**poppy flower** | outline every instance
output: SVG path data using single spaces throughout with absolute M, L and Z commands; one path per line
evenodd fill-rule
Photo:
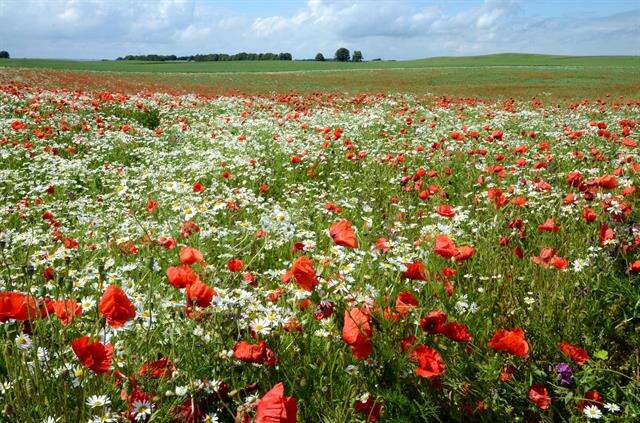
M 167 275 L 169 283 L 173 286 L 180 289 L 198 281 L 198 277 L 194 274 L 191 268 L 187 265 L 182 265 L 174 267 L 168 267 L 167 271 Z
M 63 326 L 69 325 L 74 318 L 82 314 L 82 308 L 80 304 L 74 300 L 71 299 L 67 300 L 50 300 L 46 302 L 46 307 L 47 313 L 54 313 L 59 319 Z
M 274 365 L 277 360 L 275 355 L 272 350 L 267 347 L 265 341 L 261 340 L 258 344 L 252 344 L 245 341 L 238 341 L 234 347 L 234 357 L 241 361 L 249 363 L 255 363 L 269 365 Z
M 409 312 L 413 308 L 419 306 L 418 300 L 408 291 L 402 291 L 398 296 L 396 300 L 395 307 L 396 311 L 401 314 L 405 314 Z
M 629 272 L 633 274 L 637 274 L 640 273 L 640 260 L 637 260 L 630 264 L 629 268 Z
M 388 240 L 382 237 L 378 238 L 375 242 L 375 246 L 377 250 L 383 253 L 385 253 L 389 251 L 390 247 Z
M 364 418 L 366 422 L 376 422 L 379 420 L 382 407 L 382 404 L 374 398 L 374 396 L 367 394 L 365 397 L 357 399 L 354 404 L 354 409 L 361 414 Z
M 468 329 L 467 325 L 454 321 L 445 324 L 440 331 L 443 335 L 452 340 L 458 342 L 470 342 L 472 339 L 471 335 Z
M 279 382 L 258 401 L 256 408 L 255 423 L 297 423 L 297 407 L 295 398 L 291 396 L 284 397 L 284 386 L 282 382 Z
M 542 410 L 547 410 L 551 403 L 551 399 L 545 386 L 540 383 L 538 383 L 531 386 L 528 392 L 528 397 L 536 406 Z
M 519 328 L 515 328 L 511 330 L 500 329 L 496 331 L 492 338 L 488 343 L 488 346 L 493 349 L 499 351 L 503 351 L 513 355 L 523 357 L 527 355 L 529 351 L 529 347 L 527 342 L 525 339 L 523 330 Z
M 244 266 L 244 262 L 240 259 L 234 258 L 236 259 L 230 259 L 227 264 L 227 267 L 229 271 L 234 272 L 238 272 L 242 270 Z
M 447 235 L 441 234 L 436 237 L 436 242 L 434 252 L 445 259 L 449 259 L 455 256 L 458 252 L 454 243 Z
M 176 366 L 166 357 L 163 357 L 157 360 L 149 361 L 144 363 L 140 366 L 138 374 L 142 377 L 150 377 L 155 379 L 159 379 L 169 375 L 176 370 Z
M 459 248 L 458 248 L 455 256 L 455 260 L 458 261 L 463 261 L 468 259 L 472 257 L 475 253 L 475 248 L 472 246 L 463 246 Z
M 184 265 L 189 265 L 197 263 L 201 263 L 204 261 L 202 253 L 198 250 L 194 248 L 190 247 L 182 247 L 179 254 L 180 263 Z
M 48 267 L 43 270 L 43 277 L 46 281 L 50 281 L 54 279 L 55 277 L 55 271 L 53 267 Z
M 538 226 L 538 232 L 556 232 L 560 230 L 560 227 L 558 226 L 553 218 L 547 218 L 544 223 Z
M 444 204 L 446 205 L 441 205 L 436 209 L 436 213 L 443 217 L 449 218 L 453 218 L 456 214 L 455 211 L 452 206 L 448 205 Z
M 441 357 L 437 351 L 423 344 L 422 344 L 412 351 L 412 358 L 419 363 L 415 371 L 418 376 L 425 378 L 434 378 L 444 373 L 446 367 Z
M 588 352 L 584 349 L 575 345 L 570 344 L 566 342 L 560 342 L 558 345 L 559 349 L 563 352 L 564 355 L 568 357 L 578 365 L 582 365 L 587 362 L 590 358 Z
M 345 219 L 343 219 L 331 225 L 329 232 L 331 237 L 337 246 L 338 245 L 343 246 L 349 248 L 358 248 L 358 242 L 355 233 L 350 222 Z
M 615 176 L 611 175 L 605 175 L 597 179 L 597 184 L 601 187 L 610 190 L 615 188 L 618 186 L 618 182 Z
M 200 193 L 204 192 L 205 189 L 203 185 L 199 182 L 195 182 L 192 187 L 193 192 Z
M 596 220 L 597 216 L 596 212 L 593 209 L 586 207 L 582 209 L 582 217 L 588 222 L 592 222 Z
M 578 410 L 582 411 L 587 405 L 594 405 L 600 407 L 604 404 L 604 397 L 597 391 L 593 390 L 589 390 L 584 394 L 584 399 L 579 402 L 577 406 Z
M 414 262 L 405 263 L 406 269 L 403 274 L 404 277 L 408 279 L 414 280 L 427 281 L 427 274 L 426 269 L 423 263 L 419 260 L 412 261 Z
M 112 284 L 106 289 L 101 298 L 99 305 L 99 310 L 102 316 L 103 316 L 107 319 L 107 323 L 114 328 L 122 327 L 126 322 L 135 317 L 136 311 L 135 307 L 122 289 L 117 286 Z
M 291 269 L 291 274 L 298 285 L 307 291 L 312 291 L 318 282 L 312 260 L 305 256 L 299 256 L 294 262 Z
M 212 300 L 216 293 L 213 288 L 199 281 L 197 281 L 187 286 L 186 292 L 187 298 L 189 302 L 195 302 L 200 307 L 204 308 L 210 305 Z
M 344 317 L 344 321 L 342 333 L 342 338 L 346 344 L 350 346 L 353 356 L 358 359 L 365 359 L 372 353 L 372 344 L 370 340 L 372 333 L 372 329 L 369 322 L 369 315 L 357 308 L 352 308 L 349 310 L 345 310 Z
M 37 317 L 37 311 L 36 302 L 33 297 L 17 292 L 10 291 L 12 292 L 0 292 L 0 322 L 5 322 L 12 319 L 20 321 L 32 320 Z
M 447 319 L 447 315 L 443 312 L 439 310 L 436 310 L 431 312 L 426 316 L 421 319 L 419 325 L 422 330 L 432 335 L 434 335 L 442 332 L 443 327 Z
M 71 342 L 71 347 L 78 358 L 83 365 L 98 374 L 109 372 L 108 371 L 112 361 L 113 347 L 110 343 L 105 345 L 99 342 L 90 343 L 88 336 L 77 338 Z
M 599 235 L 600 246 L 605 246 L 605 244 L 616 239 L 616 235 L 615 231 L 606 224 L 602 224 L 600 228 Z

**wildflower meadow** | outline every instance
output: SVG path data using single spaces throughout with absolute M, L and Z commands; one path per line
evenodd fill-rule
M 6 83 L 0 86 L 0 418 L 8 422 L 262 422 L 581 421 L 640 421 L 640 102 L 611 96 L 573 102 L 544 97 L 488 100 L 394 94 L 205 95 L 144 91 L 135 94 Z

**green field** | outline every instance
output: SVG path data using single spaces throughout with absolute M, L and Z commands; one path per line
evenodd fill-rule
M 604 68 L 631 68 L 640 69 L 640 56 L 562 56 L 519 54 L 498 54 L 493 55 L 462 57 L 438 57 L 425 59 L 404 61 L 374 61 L 358 63 L 349 62 L 287 61 L 235 61 L 213 62 L 162 62 L 105 60 L 101 61 L 52 60 L 46 59 L 0 59 L 0 66 L 27 68 L 43 68 L 61 70 L 106 71 L 119 72 L 156 72 L 179 73 L 262 72 L 285 72 L 343 70 L 412 69 L 444 68 L 449 67 L 459 68 L 498 67 L 546 67 L 555 68 L 559 67 Z
M 120 61 L 82 61 L 35 59 L 0 59 L 0 78 L 5 81 L 17 73 L 23 78 L 38 80 L 43 78 L 39 71 L 47 73 L 44 78 L 61 79 L 78 88 L 97 85 L 95 72 L 103 72 L 101 80 L 112 80 L 107 86 L 125 88 L 133 84 L 161 89 L 213 93 L 239 92 L 253 94 L 280 92 L 311 92 L 315 91 L 345 93 L 374 92 L 402 92 L 423 95 L 443 95 L 498 98 L 511 97 L 523 98 L 550 95 L 560 98 L 577 98 L 609 95 L 631 97 L 640 97 L 640 56 L 562 56 L 515 54 L 499 54 L 473 57 L 444 57 L 407 61 L 381 61 L 357 63 L 302 61 L 162 62 Z

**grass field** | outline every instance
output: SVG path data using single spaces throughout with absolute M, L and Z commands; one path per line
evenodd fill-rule
M 588 56 L 584 57 L 518 54 L 499 54 L 471 57 L 439 57 L 426 59 L 405 61 L 374 61 L 360 63 L 327 61 L 323 62 L 311 61 L 237 61 L 215 62 L 166 62 L 120 61 L 109 60 L 101 61 L 87 61 L 32 59 L 0 59 L 0 66 L 27 68 L 43 68 L 59 70 L 127 72 L 192 73 L 210 73 L 279 72 L 330 71 L 347 70 L 407 69 L 456 68 L 518 67 L 571 68 L 609 68 L 640 69 L 640 56 Z
M 456 58 L 448 57 L 409 61 L 388 61 L 356 63 L 280 61 L 266 62 L 216 62 L 184 63 L 168 62 L 79 61 L 18 59 L 0 60 L 0 67 L 5 67 L 0 76 L 5 80 L 15 79 L 12 74 L 32 82 L 44 79 L 59 80 L 70 89 L 103 85 L 110 87 L 132 90 L 144 86 L 181 92 L 197 91 L 210 94 L 238 92 L 249 94 L 320 91 L 325 93 L 402 92 L 423 95 L 473 96 L 490 98 L 549 96 L 555 99 L 576 99 L 593 96 L 596 87 L 599 95 L 623 96 L 630 98 L 640 97 L 640 57 L 581 57 L 511 54 Z M 93 72 L 103 72 L 99 77 Z
M 183 64 L 9 60 L 0 66 L 0 421 L 15 423 L 138 422 L 206 423 L 533 422 L 640 422 L 640 91 L 638 58 L 571 57 L 501 55 L 381 63 L 250 62 Z

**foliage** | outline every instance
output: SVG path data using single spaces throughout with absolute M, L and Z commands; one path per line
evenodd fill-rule
M 349 61 L 350 57 L 350 53 L 348 49 L 347 49 L 343 47 L 337 49 L 335 53 L 335 60 L 341 62 L 345 62 Z

